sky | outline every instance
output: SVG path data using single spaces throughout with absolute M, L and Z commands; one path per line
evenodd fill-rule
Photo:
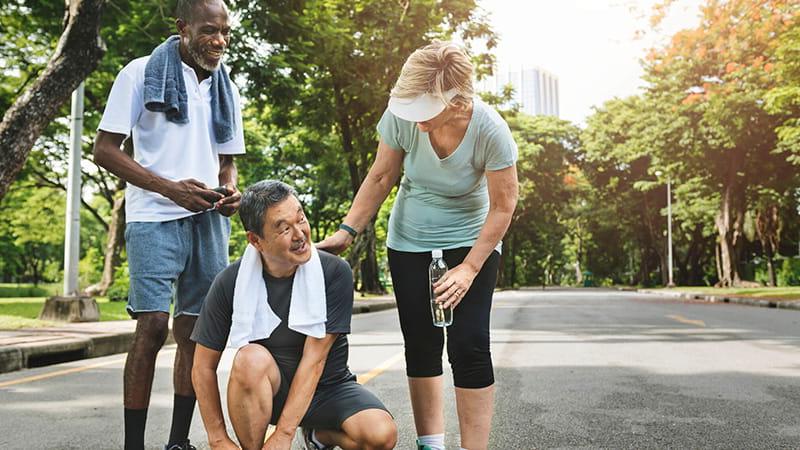
M 640 62 L 649 48 L 667 43 L 672 34 L 682 29 L 696 27 L 699 21 L 700 0 L 677 0 L 657 32 L 650 29 L 649 19 L 655 0 L 479 0 L 479 5 L 488 13 L 493 28 L 500 36 L 499 46 L 494 50 L 500 70 L 530 66 L 543 68 L 559 77 L 560 117 L 582 125 L 586 117 L 592 113 L 592 106 L 601 106 L 606 100 L 635 94 L 645 85 L 641 78 L 643 72 Z M 636 38 L 638 31 L 647 31 L 643 38 Z

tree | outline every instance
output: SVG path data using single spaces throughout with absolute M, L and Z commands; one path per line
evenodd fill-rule
M 570 122 L 549 116 L 532 116 L 512 111 L 505 115 L 519 149 L 517 166 L 520 188 L 518 203 L 510 227 L 503 240 L 503 257 L 498 285 L 511 287 L 521 284 L 553 284 L 557 276 L 556 268 L 564 265 L 564 254 L 561 241 L 566 230 L 563 222 L 565 206 L 572 201 L 568 183 L 569 158 L 579 147 L 579 129 Z
M 744 223 L 747 209 L 760 185 L 786 185 L 774 179 L 793 156 L 785 149 L 778 148 L 775 128 L 786 119 L 770 113 L 764 107 L 765 95 L 776 83 L 773 73 L 778 39 L 796 23 L 798 11 L 790 0 L 710 0 L 704 5 L 701 24 L 695 29 L 678 32 L 665 48 L 652 51 L 646 63 L 648 94 L 662 115 L 681 119 L 684 128 L 657 127 L 666 132 L 650 134 L 656 139 L 651 147 L 657 159 L 665 166 L 670 166 L 672 176 L 691 178 L 702 177 L 704 186 L 717 188 L 719 199 L 715 221 L 718 237 L 719 285 L 726 286 L 741 284 L 739 264 L 744 244 Z M 748 163 L 757 160 L 758 165 Z
M 778 46 L 775 51 L 774 75 L 776 80 L 776 85 L 766 95 L 767 102 L 766 107 L 769 112 L 787 118 L 777 129 L 780 146 L 788 151 L 793 155 L 789 159 L 795 164 L 800 164 L 800 114 L 800 29 L 795 18 L 794 27 L 780 37 Z
M 62 105 L 78 85 L 97 65 L 105 50 L 99 35 L 100 15 L 104 2 L 100 0 L 68 0 L 64 21 L 65 27 L 55 51 L 46 67 L 36 80 L 13 104 L 5 113 L 0 124 L 0 200 L 4 197 L 8 188 L 22 167 L 31 149 L 44 128 L 53 120 Z
M 119 69 L 133 59 L 147 54 L 170 33 L 173 27 L 171 12 L 164 3 L 156 0 L 115 0 L 110 6 L 99 31 L 108 50 L 93 72 L 85 80 L 85 94 L 84 135 L 82 149 L 82 190 L 81 197 L 82 209 L 91 213 L 92 218 L 107 231 L 101 279 L 86 290 L 93 295 L 103 295 L 112 281 L 115 270 L 122 260 L 125 222 L 124 209 L 124 195 L 125 183 L 95 164 L 91 155 L 95 131 L 105 106 L 105 100 Z M 62 9 L 53 3 L 28 0 L 17 0 L 13 3 L 0 7 L 0 22 L 10 38 L 8 43 L 0 43 L 4 58 L 3 62 L 15 69 L 2 72 L 0 76 L 4 86 L 12 86 L 11 90 L 0 93 L 0 103 L 9 104 L 29 82 L 45 69 L 46 55 L 52 52 L 61 32 Z M 29 155 L 24 168 L 33 182 L 40 186 L 66 191 L 68 148 L 68 121 L 58 118 L 50 123 L 43 131 Z M 62 117 L 68 114 L 67 104 L 57 113 Z M 133 151 L 128 139 L 124 148 L 129 154 Z M 87 228 L 82 220 L 82 234 L 86 235 Z

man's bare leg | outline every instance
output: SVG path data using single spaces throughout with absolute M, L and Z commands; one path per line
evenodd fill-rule
M 133 450 L 143 449 L 146 411 L 149 405 L 156 359 L 158 352 L 167 338 L 169 314 L 161 312 L 138 313 L 136 328 L 132 345 L 128 353 L 124 369 L 124 378 L 123 382 L 125 417 L 125 448 Z
M 280 373 L 276 362 L 268 350 L 259 344 L 249 344 L 239 349 L 234 359 L 227 390 L 229 415 L 236 435 L 243 450 L 259 449 L 264 445 L 266 431 L 272 414 L 272 400 L 275 393 L 279 389 L 281 381 Z
M 174 318 L 172 333 L 177 345 L 177 350 L 175 356 L 173 375 L 174 390 L 176 394 L 184 396 L 194 396 L 195 394 L 191 379 L 192 363 L 193 363 L 195 344 L 190 339 L 197 317 L 186 315 L 182 315 Z
M 181 315 L 174 318 L 172 332 L 177 345 L 173 369 L 174 401 L 173 405 L 172 420 L 168 442 L 168 446 L 175 444 L 181 444 L 188 440 L 188 435 L 196 402 L 191 376 L 195 345 L 190 339 L 197 317 L 189 315 Z
M 359 449 L 370 450 L 394 449 L 397 441 L 397 428 L 392 418 L 386 411 L 379 409 L 368 409 L 359 412 L 345 420 L 342 425 L 342 431 L 326 430 L 315 430 L 316 438 L 324 444 L 330 446 L 335 445 L 340 447 L 344 450 L 355 450 Z

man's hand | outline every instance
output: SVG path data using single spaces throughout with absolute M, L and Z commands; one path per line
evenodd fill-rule
M 186 179 L 171 183 L 169 189 L 163 194 L 168 198 L 180 206 L 193 212 L 201 212 L 210 209 L 215 203 L 223 198 L 223 195 L 210 189 L 203 183 L 194 179 Z
M 324 250 L 333 254 L 339 254 L 346 250 L 352 243 L 354 239 L 350 234 L 343 230 L 338 230 L 332 235 L 326 238 L 322 241 L 316 244 L 316 249 Z
M 271 435 L 269 437 L 263 446 L 261 450 L 290 450 L 292 443 L 293 435 L 282 432 L 277 430 Z
M 209 442 L 209 446 L 210 446 L 212 450 L 242 450 L 226 435 L 225 438 L 219 441 Z
M 241 203 L 241 193 L 232 182 L 224 186 L 227 190 L 226 196 L 214 204 L 214 208 L 218 210 L 223 215 L 229 217 L 236 213 Z

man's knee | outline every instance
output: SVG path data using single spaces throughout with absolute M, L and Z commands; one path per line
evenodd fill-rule
M 173 336 L 179 348 L 186 348 L 193 349 L 194 343 L 190 338 L 192 332 L 197 319 L 197 317 L 182 315 L 175 318 L 173 322 Z
M 375 409 L 371 409 L 360 412 L 349 420 L 355 420 L 349 424 L 345 423 L 343 427 L 348 435 L 362 448 L 373 450 L 393 449 L 396 445 L 397 441 L 397 428 L 394 421 L 388 413 L 382 410 Z
M 151 352 L 157 352 L 163 345 L 167 338 L 169 317 L 166 313 L 155 312 L 153 313 L 142 313 L 137 316 L 137 321 L 135 341 L 135 348 L 142 351 Z
M 277 380 L 272 379 L 277 372 L 277 366 L 271 355 L 265 348 L 258 344 L 249 344 L 240 348 L 237 352 L 234 358 L 231 371 L 230 380 L 242 388 L 249 391 L 261 387 L 267 377 L 274 390 Z
M 387 450 L 395 448 L 397 441 L 397 430 L 395 422 L 388 417 L 370 425 L 364 436 L 364 441 L 363 443 L 365 448 L 377 450 Z

